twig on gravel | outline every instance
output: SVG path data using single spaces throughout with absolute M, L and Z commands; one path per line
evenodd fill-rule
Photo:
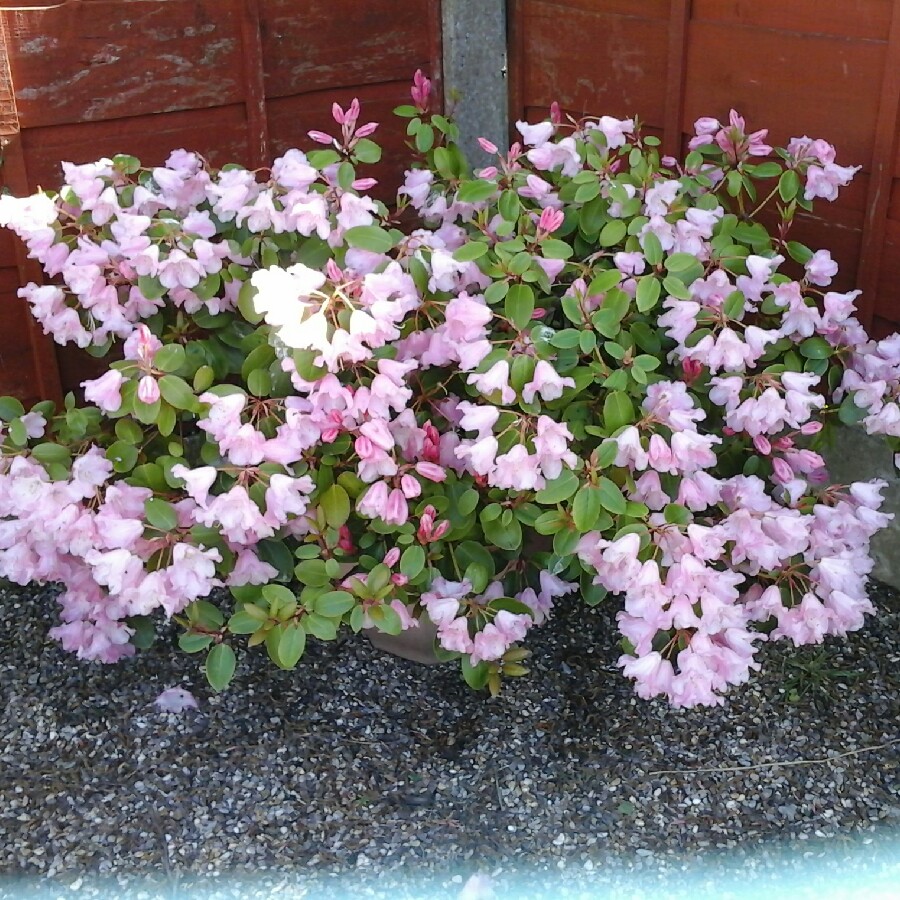
M 755 770 L 770 768 L 828 763 L 838 759 L 853 756 L 865 752 L 880 750 L 900 743 L 900 737 L 880 744 L 850 750 L 830 756 L 821 758 L 780 761 L 759 764 L 721 767 L 710 767 L 691 769 L 681 769 L 659 770 L 650 772 L 649 777 L 661 775 L 684 775 L 704 773 L 731 772 Z

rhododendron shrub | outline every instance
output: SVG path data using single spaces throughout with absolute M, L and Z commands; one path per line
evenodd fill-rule
M 297 665 L 309 638 L 330 640 L 344 627 L 396 633 L 432 621 L 441 657 L 459 660 L 467 683 L 497 692 L 504 677 L 524 674 L 527 632 L 552 618 L 555 600 L 573 592 L 589 605 L 618 602 L 622 668 L 642 697 L 664 696 L 675 706 L 722 703 L 724 690 L 749 679 L 762 641 L 785 639 L 798 646 L 858 629 L 873 610 L 866 593 L 870 537 L 890 519 L 880 511 L 882 482 L 831 485 L 816 443 L 839 420 L 895 441 L 900 434 L 900 337 L 871 341 L 853 314 L 857 293 L 829 289 L 838 267 L 827 252 L 789 239 L 794 216 L 818 198 L 833 200 L 857 170 L 837 165 L 832 145 L 802 136 L 775 151 L 739 117 L 699 120 L 686 159 L 665 158 L 635 121 L 604 117 L 517 124 L 522 140 L 504 152 L 482 139 L 496 163 L 472 174 L 456 146 L 453 122 L 431 110 L 430 82 L 418 74 L 410 105 L 398 109 L 421 161 L 408 171 L 393 209 L 374 199 L 365 167 L 381 157 L 357 105 L 334 107 L 335 133 L 311 132 L 316 150 L 290 150 L 269 169 L 213 168 L 194 152 L 175 151 L 163 167 L 145 168 L 129 155 L 65 168 L 62 190 L 0 201 L 0 222 L 16 231 L 49 277 L 20 291 L 48 335 L 112 360 L 106 373 L 83 384 L 86 405 L 40 403 L 27 413 L 15 399 L 5 398 L 0 493 L 0 574 L 17 583 L 60 582 L 61 621 L 51 634 L 80 658 L 113 662 L 146 645 L 160 620 L 175 619 L 186 652 L 206 652 L 206 676 L 220 690 L 234 674 L 236 648 L 261 646 L 282 669 Z

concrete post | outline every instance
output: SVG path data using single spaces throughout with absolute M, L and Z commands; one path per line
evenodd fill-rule
M 484 136 L 504 150 L 508 144 L 506 0 L 442 0 L 443 58 L 444 89 L 446 108 L 455 110 L 455 119 L 459 125 L 461 146 L 472 165 L 486 165 L 488 157 L 478 146 L 476 138 Z
M 893 454 L 881 437 L 867 435 L 861 427 L 838 429 L 835 446 L 824 453 L 832 482 L 841 484 L 878 478 L 887 481 L 888 486 L 883 493 L 885 500 L 882 511 L 894 514 L 895 518 L 888 527 L 877 533 L 872 542 L 872 556 L 876 564 L 872 576 L 896 588 L 900 588 L 900 479 L 893 463 Z

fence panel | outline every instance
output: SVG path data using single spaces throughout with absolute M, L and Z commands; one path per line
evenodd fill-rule
M 799 0 L 787 4 L 774 0 L 656 0 L 638 5 L 619 0 L 511 0 L 511 118 L 542 116 L 554 99 L 572 114 L 638 115 L 652 133 L 661 134 L 667 151 L 683 149 L 693 121 L 702 114 L 726 118 L 731 107 L 737 108 L 753 127 L 768 127 L 776 144 L 802 134 L 825 138 L 837 146 L 840 163 L 864 167 L 836 204 L 822 204 L 813 215 L 797 216 L 794 236 L 816 247 L 828 247 L 842 267 L 836 289 L 864 288 L 860 315 L 878 336 L 900 327 L 900 150 L 898 146 L 898 101 L 900 97 L 900 0 L 852 0 L 838 4 Z
M 87 162 L 117 153 L 131 153 L 150 166 L 162 163 L 172 149 L 183 147 L 199 151 L 215 165 L 231 161 L 261 166 L 291 146 L 310 146 L 306 131 L 329 126 L 331 102 L 360 97 L 366 117 L 384 123 L 378 135 L 386 150 L 384 163 L 373 168 L 384 197 L 390 197 L 402 177 L 405 128 L 392 120 L 391 108 L 407 100 L 412 71 L 420 67 L 440 81 L 440 0 L 311 0 L 301 5 L 292 0 L 83 0 L 42 9 L 0 10 L 0 37 L 5 56 L 0 62 L 0 136 L 5 136 L 1 183 L 17 195 L 60 183 L 59 161 Z M 41 275 L 11 240 L 0 236 L 0 394 L 13 393 L 28 402 L 69 390 L 103 369 L 81 351 L 54 346 L 32 326 L 24 304 L 15 296 L 18 286 Z

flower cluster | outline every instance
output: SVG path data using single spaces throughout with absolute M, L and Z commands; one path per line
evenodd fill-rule
M 217 690 L 232 678 L 240 635 L 284 669 L 297 665 L 309 637 L 332 640 L 342 627 L 400 633 L 427 617 L 437 628 L 436 653 L 459 661 L 466 682 L 496 692 L 505 678 L 523 675 L 527 632 L 550 619 L 558 598 L 577 593 L 589 606 L 620 597 L 621 667 L 642 697 L 665 696 L 674 706 L 721 704 L 725 690 L 750 678 L 761 642 L 785 638 L 799 646 L 858 629 L 873 610 L 866 593 L 870 537 L 885 524 L 879 482 L 832 485 L 817 445 L 837 421 L 900 440 L 900 336 L 872 342 L 853 313 L 857 292 L 829 291 L 838 269 L 830 254 L 787 239 L 793 220 L 817 198 L 832 200 L 857 170 L 837 165 L 833 146 L 802 136 L 775 150 L 734 111 L 727 123 L 701 118 L 684 160 L 668 159 L 634 119 L 566 119 L 555 106 L 547 122 L 516 124 L 522 139 L 504 152 L 482 139 L 494 163 L 472 174 L 456 144 L 456 126 L 436 111 L 429 79 L 417 72 L 409 105 L 397 108 L 421 162 L 408 170 L 393 209 L 368 196 L 376 181 L 357 170 L 381 157 L 357 102 L 332 109 L 336 133 L 310 132 L 317 149 L 288 151 L 268 169 L 215 168 L 182 149 L 153 169 L 126 155 L 65 168 L 61 191 L 0 200 L 0 224 L 14 229 L 49 277 L 20 291 L 48 335 L 114 358 L 105 374 L 83 384 L 86 408 L 43 402 L 27 413 L 14 398 L 0 398 L 0 574 L 16 582 L 62 582 L 61 619 L 52 634 L 80 657 L 112 662 L 147 644 L 160 617 L 178 622 L 185 652 L 207 651 L 206 675 Z M 779 225 L 771 233 L 756 219 L 774 204 Z

